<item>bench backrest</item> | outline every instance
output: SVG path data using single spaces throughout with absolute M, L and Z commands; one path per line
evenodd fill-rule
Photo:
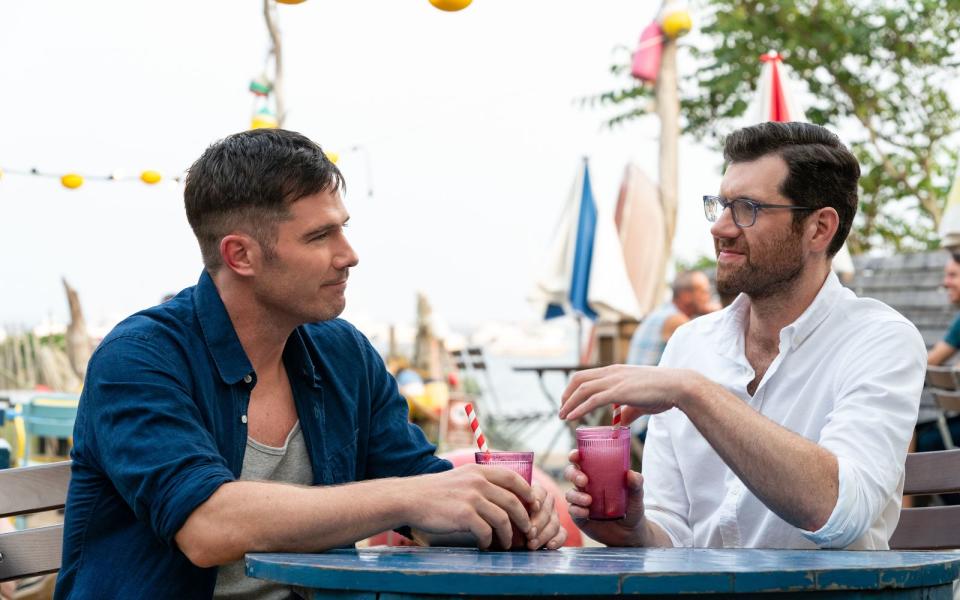
M 11 469 L 0 470 L 0 518 L 35 513 L 64 508 L 70 476 L 70 461 L 54 463 Z M 63 525 L 55 525 L 0 534 L 0 581 L 20 578 L 54 572 L 60 568 Z
M 891 549 L 905 550 L 924 549 L 960 549 L 960 506 L 936 506 L 919 508 L 906 508 L 901 511 L 898 527 L 889 541 Z M 946 451 L 911 453 L 906 456 L 904 495 L 953 493 L 960 492 L 960 449 Z

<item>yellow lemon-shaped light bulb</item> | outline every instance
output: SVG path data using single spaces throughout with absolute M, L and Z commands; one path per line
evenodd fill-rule
M 141 181 L 149 185 L 153 185 L 161 181 L 162 177 L 160 173 L 156 171 L 152 170 L 146 170 L 141 173 L 140 176 Z
M 329 151 L 323 151 L 326 156 L 332 163 L 337 164 L 339 159 L 339 154 L 335 152 Z
M 465 8 L 471 4 L 472 0 L 429 0 L 432 5 L 437 9 L 449 12 L 453 12 L 461 10 Z
M 63 186 L 69 189 L 76 189 L 83 185 L 84 180 L 82 176 L 78 174 L 73 173 L 69 173 L 62 176 L 60 180 Z
M 692 27 L 692 20 L 688 10 L 682 9 L 670 13 L 664 16 L 662 25 L 662 29 L 665 35 L 671 39 L 675 39 L 689 32 Z
M 277 118 L 271 113 L 267 111 L 260 111 L 253 115 L 251 125 L 251 129 L 268 128 L 278 128 L 278 123 Z

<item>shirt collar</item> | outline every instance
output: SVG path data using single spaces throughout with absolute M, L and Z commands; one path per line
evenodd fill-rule
M 236 384 L 253 371 L 252 366 L 242 346 L 217 289 L 209 274 L 204 270 L 194 290 L 194 308 L 206 343 L 222 380 L 228 384 Z
M 294 330 L 287 342 L 284 352 L 285 363 L 297 365 L 303 375 L 316 386 L 321 384 L 321 378 L 316 367 L 321 361 L 319 350 L 311 339 L 309 334 L 305 330 L 306 326 L 302 325 Z
M 840 282 L 836 274 L 831 270 L 814 300 L 801 315 L 792 323 L 781 330 L 781 343 L 789 339 L 793 348 L 799 347 L 828 316 L 839 294 L 842 294 L 845 289 Z
M 801 345 L 826 318 L 829 314 L 837 295 L 842 293 L 844 289 L 836 274 L 831 271 L 827 277 L 817 295 L 804 312 L 793 322 L 782 329 L 780 334 L 781 351 L 791 347 L 795 348 Z M 717 324 L 724 338 L 734 342 L 718 348 L 719 353 L 734 359 L 745 356 L 744 339 L 751 302 L 746 294 L 741 293 L 725 310 L 724 314 Z
M 194 302 L 198 320 L 206 343 L 222 380 L 229 385 L 236 384 L 249 374 L 253 373 L 253 368 L 240 342 L 228 313 L 216 287 L 209 274 L 204 270 L 194 291 Z M 315 384 L 319 384 L 321 380 L 315 365 L 319 358 L 319 352 L 313 343 L 308 344 L 309 337 L 301 326 L 296 328 L 288 339 L 284 351 L 285 364 L 296 365 L 299 371 Z

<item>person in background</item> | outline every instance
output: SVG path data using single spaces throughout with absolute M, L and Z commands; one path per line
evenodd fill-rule
M 700 270 L 690 270 L 679 273 L 675 278 L 672 285 L 672 300 L 646 316 L 631 337 L 627 361 L 629 365 L 658 365 L 667 342 L 678 327 L 698 316 L 718 310 L 720 306 L 713 301 L 709 278 Z
M 934 451 L 946 449 L 943 437 L 938 427 L 937 420 L 939 413 L 934 406 L 923 404 L 919 421 L 916 431 L 915 451 Z M 960 313 L 958 313 L 943 338 L 927 352 L 927 365 L 938 366 L 955 363 L 957 351 L 960 347 Z M 960 306 L 960 253 L 952 252 L 945 265 L 942 286 L 945 290 L 949 301 L 954 306 Z M 954 442 L 960 442 L 960 415 L 954 415 L 946 418 L 947 427 Z M 952 504 L 956 504 L 960 495 L 949 495 Z
M 927 361 L 929 365 L 943 365 L 952 359 L 960 346 L 960 313 L 958 313 L 942 340 L 937 342 L 928 352 Z M 946 291 L 949 302 L 955 306 L 960 306 L 960 253 L 951 252 L 950 257 L 945 265 L 942 286 Z

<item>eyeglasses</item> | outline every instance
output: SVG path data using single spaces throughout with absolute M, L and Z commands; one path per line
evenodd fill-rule
M 731 200 L 726 200 L 720 196 L 704 195 L 703 198 L 705 218 L 712 223 L 717 221 L 727 207 L 731 208 L 734 223 L 741 228 L 751 227 L 755 224 L 758 211 L 762 209 L 785 209 L 797 211 L 805 211 L 816 210 L 816 208 L 799 206 L 761 203 L 745 198 L 739 198 Z

